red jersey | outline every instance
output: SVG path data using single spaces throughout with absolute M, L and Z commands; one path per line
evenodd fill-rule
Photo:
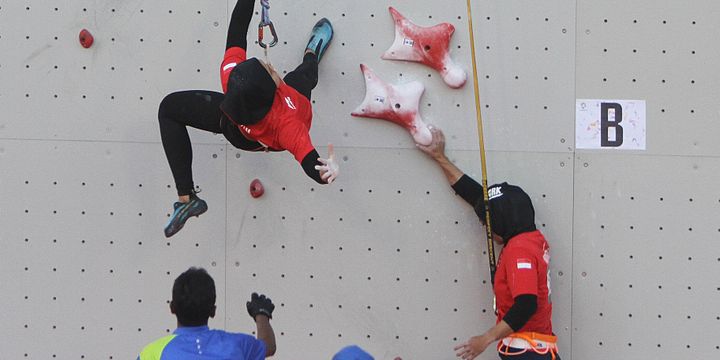
M 312 107 L 310 101 L 296 90 L 283 82 L 277 88 L 272 106 L 267 115 L 257 123 L 252 125 L 238 125 L 239 130 L 249 139 L 259 142 L 273 150 L 286 150 L 292 153 L 297 161 L 301 162 L 314 148 L 309 135 L 312 119 Z M 221 80 L 224 94 L 227 92 L 227 85 L 231 71 L 240 63 L 246 60 L 246 51 L 239 47 L 232 47 L 226 51 L 221 67 Z
M 550 301 L 549 254 L 549 245 L 540 231 L 522 233 L 512 238 L 501 252 L 496 273 L 494 287 L 498 312 L 497 322 L 500 322 L 514 304 L 514 298 L 520 295 L 537 295 L 537 309 L 528 322 L 517 332 L 535 332 L 550 335 L 552 331 L 551 317 L 552 313 L 552 305 Z

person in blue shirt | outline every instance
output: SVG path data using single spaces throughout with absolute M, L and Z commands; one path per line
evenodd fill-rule
M 342 349 L 333 356 L 332 360 L 374 360 L 374 358 L 368 353 L 357 345 L 350 345 L 352 346 L 347 346 Z
M 170 335 L 159 339 L 146 346 L 138 356 L 137 360 L 217 360 L 226 359 L 249 360 L 261 360 L 276 354 L 276 345 L 274 332 L 270 322 L 274 306 L 270 298 L 254 293 L 246 304 L 249 315 L 255 320 L 257 328 L 257 338 L 250 335 L 208 329 L 208 319 L 215 316 L 216 308 L 216 293 L 214 281 L 205 269 L 192 267 L 176 278 L 173 286 L 170 310 L 177 318 L 177 329 Z

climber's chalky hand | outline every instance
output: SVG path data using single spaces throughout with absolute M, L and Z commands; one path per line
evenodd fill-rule
M 339 165 L 335 159 L 334 148 L 332 144 L 328 144 L 328 159 L 318 158 L 318 161 L 323 165 L 316 165 L 314 168 L 320 172 L 321 179 L 328 184 L 330 184 L 335 180 L 339 174 Z

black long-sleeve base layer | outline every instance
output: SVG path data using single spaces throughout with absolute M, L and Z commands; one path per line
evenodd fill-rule
M 474 207 L 480 206 L 481 208 L 476 212 L 480 213 L 484 213 L 483 189 L 482 185 L 466 174 L 463 175 L 456 183 L 452 185 L 453 190 L 469 204 Z

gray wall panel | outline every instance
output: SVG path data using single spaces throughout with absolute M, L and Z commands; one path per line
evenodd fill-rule
M 7 26 L 0 47 L 4 55 L 2 65 L 7 83 L 15 85 L 4 90 L 1 99 L 3 107 L 17 108 L 13 116 L 0 118 L 0 136 L 8 138 L 131 141 L 157 141 L 157 107 L 165 93 L 186 88 L 219 89 L 219 69 L 226 29 L 226 8 L 203 5 L 137 1 L 100 3 L 77 1 L 55 4 L 39 1 L 7 4 L 1 16 L 8 18 L 4 22 L 14 26 Z M 96 39 L 91 49 L 83 49 L 77 39 L 81 28 L 88 28 Z M 213 138 L 205 135 L 202 142 L 218 142 Z
M 708 1 L 693 2 L 692 7 L 678 1 L 654 2 L 639 1 L 625 2 L 610 2 L 578 1 L 577 99 L 622 99 L 647 100 L 648 122 L 648 152 L 652 154 L 673 155 L 718 155 L 720 151 L 713 135 L 719 133 L 716 86 L 719 81 L 715 66 L 720 60 L 720 51 L 716 46 L 717 30 L 713 28 L 720 10 L 720 3 Z
M 481 1 L 473 3 L 473 10 L 481 85 L 481 96 L 488 150 L 513 151 L 570 152 L 573 144 L 573 111 L 568 99 L 573 99 L 575 82 L 574 66 L 575 52 L 574 42 L 575 14 L 575 2 L 566 0 L 557 0 L 544 2 L 522 1 L 507 3 Z M 468 112 L 467 121 L 471 121 L 473 113 Z
M 720 256 L 717 245 L 719 228 L 720 196 L 711 190 L 718 181 L 718 162 L 716 158 L 659 157 L 584 154 L 578 157 L 576 167 L 574 257 L 573 325 L 575 329 L 572 355 L 600 359 L 621 350 L 631 358 L 642 358 L 655 353 L 658 358 L 698 357 L 715 357 L 719 346 L 705 333 L 717 331 L 718 286 L 706 276 L 717 272 Z
M 170 210 L 174 190 L 166 185 L 170 175 L 160 146 L 116 143 L 2 140 L 0 144 L 3 173 L 0 190 L 3 225 L 0 234 L 0 268 L 3 287 L 15 290 L 3 292 L 2 303 L 19 316 L 6 316 L 2 335 L 18 341 L 2 351 L 2 358 L 81 358 L 134 357 L 144 343 L 173 329 L 175 325 L 168 308 L 172 280 L 191 264 L 207 267 L 219 284 L 224 284 L 224 206 L 212 207 L 204 222 L 190 222 L 187 226 L 187 241 L 166 241 L 161 231 L 166 215 Z M 208 159 L 196 167 L 199 174 L 214 174 L 211 178 L 199 175 L 197 180 L 213 188 L 224 188 L 224 156 L 214 159 L 213 154 L 222 153 L 214 146 L 196 146 L 196 159 Z M 219 326 L 224 325 L 224 287 L 219 286 Z M 224 192 L 206 194 L 210 202 L 223 204 Z M 37 339 L 55 339 L 38 343 Z

